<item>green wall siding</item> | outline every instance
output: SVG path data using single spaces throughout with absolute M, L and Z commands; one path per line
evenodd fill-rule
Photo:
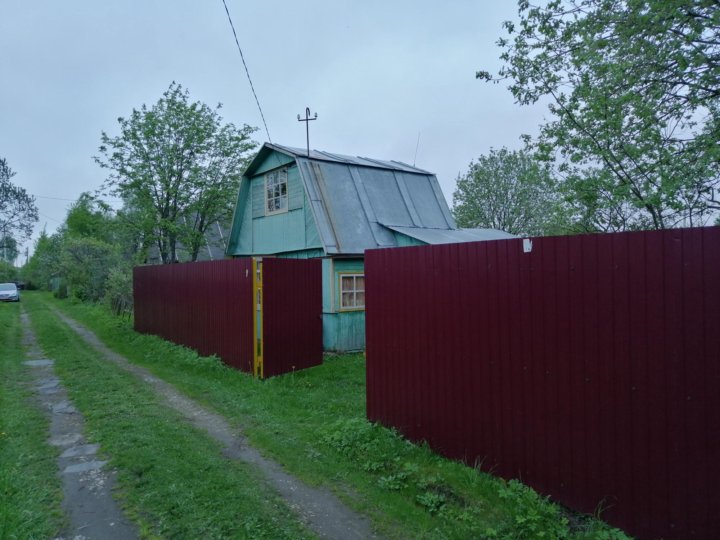
M 324 251 L 321 249 L 309 249 L 311 250 L 299 251 L 295 251 L 287 253 L 280 253 L 276 255 L 279 258 L 300 259 L 319 258 L 324 256 Z
M 236 213 L 237 237 L 231 239 L 229 254 L 237 256 L 268 255 L 289 258 L 303 258 L 324 257 L 325 253 L 305 191 L 299 171 L 292 158 L 279 153 L 272 153 L 256 168 L 251 178 L 244 178 L 239 195 L 239 205 Z M 365 348 L 365 311 L 340 311 L 339 272 L 364 273 L 364 262 L 362 258 L 350 259 L 338 259 L 324 258 L 322 262 L 323 296 L 323 338 L 325 350 L 338 351 L 360 350 Z M 265 216 L 264 173 L 283 165 L 288 165 L 288 212 Z
M 277 214 L 253 220 L 252 229 L 253 252 L 257 254 L 271 254 L 299 250 L 303 250 L 307 247 L 305 243 L 305 221 L 302 209 Z
M 365 348 L 365 311 L 356 311 L 354 312 L 330 313 L 323 313 L 323 346 L 325 351 L 344 351 L 361 350 Z
M 240 225 L 236 229 L 236 237 L 230 240 L 229 254 L 236 256 L 282 254 L 288 255 L 293 252 L 313 253 L 313 256 L 323 256 L 324 252 L 318 231 L 305 192 L 299 170 L 292 159 L 280 153 L 273 153 L 261 164 L 252 177 L 243 179 L 239 196 L 239 207 L 235 220 Z M 288 165 L 288 212 L 265 216 L 265 172 L 284 165 Z M 302 253 L 297 257 L 306 258 Z
M 331 313 L 333 308 L 332 296 L 334 288 L 333 285 L 333 259 L 329 258 L 325 258 L 322 262 L 323 306 L 323 313 Z
M 406 235 L 398 232 L 394 231 L 394 236 L 398 247 L 404 247 L 415 246 L 426 245 L 426 243 Z
M 287 164 L 294 163 L 294 157 L 292 157 L 282 153 L 274 151 L 260 164 L 254 169 L 253 175 L 259 175 L 271 170 Z
M 240 219 L 239 233 L 236 239 L 232 239 L 236 243 L 229 246 L 234 249 L 234 253 L 248 254 L 252 253 L 252 226 L 251 203 L 251 198 L 246 195 L 242 209 L 238 208 L 238 211 L 243 210 Z M 248 183 L 245 179 L 242 181 Z M 239 219 L 237 215 L 235 219 Z M 249 189 L 245 190 L 249 192 Z
M 297 166 L 288 166 L 287 186 L 288 192 L 288 211 L 300 209 L 304 207 L 304 190 Z M 254 218 L 258 218 L 265 217 L 265 174 L 256 174 L 251 179 L 252 214 Z
M 365 348 L 365 310 L 347 311 L 340 311 L 340 276 L 342 272 L 357 273 L 364 273 L 364 259 L 335 259 L 325 258 L 322 266 L 323 276 L 323 344 L 325 350 L 334 351 L 342 351 L 359 350 Z

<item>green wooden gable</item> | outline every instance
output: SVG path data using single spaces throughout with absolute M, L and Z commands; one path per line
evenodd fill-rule
M 227 254 L 234 256 L 266 255 L 287 253 L 293 256 L 320 256 L 324 254 L 319 236 L 306 196 L 297 165 L 293 157 L 271 149 L 255 160 L 242 179 Z M 287 212 L 270 214 L 266 211 L 265 180 L 267 174 L 282 169 L 287 170 Z

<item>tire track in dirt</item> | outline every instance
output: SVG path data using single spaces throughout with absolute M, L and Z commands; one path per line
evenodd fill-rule
M 233 429 L 225 418 L 203 407 L 178 391 L 175 387 L 156 377 L 146 369 L 132 364 L 124 357 L 108 348 L 93 332 L 55 308 L 50 308 L 57 316 L 109 361 L 143 380 L 174 409 L 184 416 L 195 427 L 204 431 L 224 446 L 224 454 L 229 458 L 243 461 L 256 467 L 263 475 L 268 483 L 286 502 L 304 524 L 321 538 L 346 539 L 379 538 L 373 531 L 369 519 L 351 510 L 328 490 L 308 486 L 287 472 L 276 462 L 263 456 L 255 449 L 249 445 L 246 439 L 237 429 Z
M 57 460 L 58 470 L 62 480 L 63 496 L 62 506 L 70 523 L 56 540 L 67 538 L 75 540 L 95 539 L 110 540 L 127 540 L 139 538 L 138 533 L 134 525 L 124 517 L 112 494 L 115 483 L 115 472 L 105 467 L 107 462 L 99 459 L 96 454 L 99 449 L 98 444 L 88 444 L 84 435 L 84 419 L 71 402 L 64 387 L 54 371 L 54 361 L 44 357 L 31 326 L 28 314 L 23 310 L 21 317 L 23 329 L 23 344 L 26 348 L 27 360 L 23 362 L 29 369 L 34 381 L 34 389 L 38 401 L 50 421 L 49 443 L 63 450 Z

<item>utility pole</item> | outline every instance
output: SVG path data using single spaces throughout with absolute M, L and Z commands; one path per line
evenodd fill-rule
M 316 120 L 318 115 L 315 112 L 313 117 L 310 116 L 311 114 L 309 107 L 306 107 L 304 120 L 299 113 L 297 116 L 297 120 L 301 122 L 306 122 L 306 130 L 307 152 L 307 156 L 310 157 L 309 138 L 309 121 Z

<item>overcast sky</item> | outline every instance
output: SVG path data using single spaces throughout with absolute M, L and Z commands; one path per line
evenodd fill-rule
M 331 152 L 407 162 L 436 173 L 449 206 L 458 173 L 465 170 L 471 160 L 495 147 L 520 148 L 520 134 L 534 134 L 545 113 L 541 108 L 518 107 L 506 87 L 476 81 L 476 70 L 499 68 L 497 38 L 502 35 L 501 21 L 517 18 L 516 1 L 483 2 L 476 0 L 429 1 L 327 0 L 245 2 L 226 0 L 274 143 L 305 147 L 305 127 L 296 118 L 308 105 L 319 117 L 310 126 L 310 147 Z M 17 173 L 14 181 L 36 197 L 41 216 L 34 237 L 44 225 L 50 233 L 64 220 L 69 204 L 84 191 L 96 191 L 107 175 L 94 162 L 102 131 L 117 135 L 117 117 L 129 115 L 133 108 L 155 103 L 173 80 L 190 90 L 190 98 L 212 105 L 223 103 L 222 116 L 226 121 L 260 127 L 256 135 L 259 142 L 267 140 L 221 0 L 156 0 L 109 2 L 93 0 L 0 0 L 0 154 Z

